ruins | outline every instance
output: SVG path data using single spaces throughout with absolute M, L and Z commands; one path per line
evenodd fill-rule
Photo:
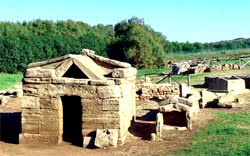
M 21 102 L 22 110 L 22 132 L 19 136 L 19 143 L 35 143 L 58 144 L 64 141 L 80 146 L 84 146 L 95 137 L 97 129 L 102 132 L 118 134 L 117 139 L 111 141 L 114 142 L 123 143 L 126 138 L 127 133 L 136 110 L 135 97 L 135 82 L 137 70 L 127 63 L 117 61 L 95 55 L 93 50 L 83 49 L 82 54 L 76 55 L 71 54 L 50 60 L 41 62 L 37 62 L 29 64 L 23 79 L 23 97 Z
M 242 79 L 236 76 L 233 76 L 229 77 L 205 77 L 205 86 L 207 86 L 209 90 L 213 91 L 226 92 L 237 91 L 239 92 L 245 89 L 246 88 L 245 81 Z
M 103 148 L 112 146 L 116 147 L 124 142 L 131 126 L 135 125 L 153 125 L 155 129 L 151 136 L 151 140 L 156 140 L 156 137 L 161 137 L 163 130 L 177 129 L 186 130 L 192 130 L 192 118 L 194 114 L 200 111 L 200 108 L 211 107 L 222 107 L 230 108 L 238 106 L 243 101 L 228 92 L 243 90 L 249 86 L 249 76 L 235 77 L 237 76 L 225 77 L 205 77 L 205 86 L 209 89 L 196 89 L 183 83 L 175 83 L 156 84 L 136 81 L 137 70 L 127 63 L 114 60 L 95 55 L 94 51 L 87 49 L 83 49 L 82 54 L 76 55 L 70 54 L 46 61 L 33 63 L 29 64 L 23 79 L 23 96 L 21 101 L 22 111 L 22 132 L 19 136 L 19 142 L 30 144 L 34 143 L 59 144 L 62 142 L 68 142 L 81 147 L 94 147 Z M 145 108 L 144 101 L 154 101 L 156 106 L 149 109 Z M 136 112 L 137 109 L 136 102 L 142 103 L 141 112 Z M 218 94 L 213 92 L 226 92 Z M 200 72 L 204 72 L 202 68 Z

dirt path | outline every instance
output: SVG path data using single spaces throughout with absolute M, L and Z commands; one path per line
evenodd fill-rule
M 186 131 L 179 131 L 175 130 L 169 131 L 164 131 L 163 136 L 161 139 L 162 140 L 154 141 L 145 140 L 150 138 L 151 131 L 153 131 L 156 125 L 142 124 L 136 126 L 136 130 L 143 133 L 143 135 L 135 134 L 136 133 L 129 134 L 124 145 L 117 148 L 109 149 L 93 149 L 95 150 L 81 148 L 65 143 L 58 145 L 28 145 L 18 144 L 18 135 L 21 131 L 21 122 L 20 103 L 20 99 L 14 98 L 10 99 L 8 103 L 4 106 L 0 105 L 1 134 L 0 141 L 0 155 L 26 155 L 31 156 L 38 155 L 45 156 L 56 155 L 60 156 L 69 155 L 89 155 L 87 156 L 96 155 L 103 155 L 101 156 L 110 155 L 166 155 L 179 149 L 188 146 L 188 145 L 195 134 L 196 133 L 204 128 L 207 123 L 212 121 L 215 119 L 211 116 L 215 112 L 230 111 L 232 112 L 237 111 L 249 111 L 250 99 L 250 92 L 238 96 L 245 97 L 246 102 L 244 108 L 230 109 L 201 109 L 201 111 L 194 115 L 193 122 L 193 131 L 184 130 Z M 141 105 L 144 104 L 138 104 L 138 108 L 145 112 L 146 114 L 148 110 L 156 108 L 154 103 L 147 104 L 148 108 Z M 139 112 L 138 115 L 143 115 L 143 113 Z

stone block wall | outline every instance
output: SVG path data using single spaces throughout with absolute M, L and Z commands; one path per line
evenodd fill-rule
M 189 67 L 185 70 L 182 72 L 180 73 L 185 74 L 193 74 L 207 72 L 219 71 L 226 70 L 239 70 L 240 68 L 241 67 L 237 64 L 228 64 L 212 65 L 210 66 L 206 64 L 200 64 L 198 65 L 193 67 Z
M 222 64 L 220 65 L 213 65 L 208 68 L 209 73 L 210 72 L 214 71 L 229 70 L 239 70 L 240 68 L 241 67 L 237 64 Z
M 138 100 L 149 100 L 154 98 L 161 99 L 165 99 L 169 97 L 174 95 L 178 95 L 180 94 L 179 85 L 165 84 L 159 84 L 145 83 L 138 86 L 137 85 L 136 98 Z
M 81 98 L 82 112 L 82 135 L 86 136 L 97 129 L 118 129 L 120 142 L 123 142 L 125 138 L 132 119 L 135 113 L 135 86 L 134 79 L 122 79 L 122 81 L 117 79 L 103 80 L 73 79 L 69 78 L 24 78 L 23 85 L 24 96 L 22 100 L 22 134 L 20 134 L 20 143 L 30 142 L 31 143 L 59 143 L 62 141 L 63 127 L 63 110 L 61 96 L 78 96 Z

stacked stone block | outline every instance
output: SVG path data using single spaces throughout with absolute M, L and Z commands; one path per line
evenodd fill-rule
M 171 96 L 175 95 L 179 95 L 179 85 L 165 84 L 159 84 L 145 83 L 138 87 L 138 88 L 136 92 L 137 94 L 137 100 L 149 100 L 154 98 L 159 99 L 165 99 Z

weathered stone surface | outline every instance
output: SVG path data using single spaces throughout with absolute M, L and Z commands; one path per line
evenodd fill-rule
M 209 90 L 216 91 L 227 92 L 236 91 L 240 91 L 245 89 L 245 82 L 244 80 L 240 78 L 235 76 L 230 76 L 232 77 L 207 77 L 205 78 L 206 84 L 207 85 Z
M 48 84 L 52 82 L 52 78 L 24 78 L 23 81 L 24 83 L 29 84 Z
M 64 78 L 61 77 L 59 78 L 53 78 L 52 81 L 53 84 L 77 84 L 84 85 L 88 85 L 89 81 L 88 79 L 80 79 L 68 78 L 62 77 Z
M 190 130 L 192 130 L 192 113 L 190 111 L 186 111 L 186 115 L 185 113 L 186 117 L 187 129 Z
M 121 92 L 119 86 L 101 86 L 97 88 L 97 93 L 99 97 L 100 98 L 104 98 L 102 99 L 109 98 L 114 98 L 118 97 L 117 98 L 121 97 Z
M 118 99 L 104 99 L 102 102 L 103 106 L 102 110 L 107 110 L 105 111 L 110 110 L 118 111 L 120 106 L 120 100 Z
M 55 70 L 51 69 L 42 69 L 38 67 L 36 68 L 31 68 L 26 70 L 25 77 L 28 78 L 32 78 L 36 77 L 37 78 L 42 77 L 51 78 L 55 76 Z
M 131 68 L 115 68 L 112 73 L 112 77 L 117 78 L 128 78 L 134 76 L 136 76 L 137 72 L 136 68 L 129 67 Z
M 86 56 L 76 56 L 73 60 L 74 64 L 76 64 L 83 73 L 90 79 L 99 80 L 103 80 L 107 78 L 104 77 L 105 73 L 92 59 Z
M 90 80 L 89 83 L 89 85 L 98 86 L 108 86 L 115 85 L 115 82 L 112 80 Z
M 36 62 L 28 64 L 28 68 L 32 68 L 39 67 L 54 63 L 59 62 L 60 62 L 69 58 L 70 58 L 71 54 L 63 56 L 57 58 L 45 61 L 40 62 Z
M 38 97 L 28 96 L 24 96 L 21 100 L 21 104 L 22 108 L 28 108 L 39 109 L 40 107 L 39 98 Z
M 55 72 L 55 76 L 60 77 L 64 76 L 62 75 L 65 74 L 65 73 L 70 67 L 73 63 L 74 62 L 70 59 L 69 59 L 65 61 L 61 64 L 61 65 L 57 67 Z
M 157 113 L 156 118 L 156 135 L 159 137 L 163 136 L 162 135 L 163 125 L 164 121 L 163 118 L 163 114 L 161 113 Z
M 178 97 L 178 103 L 180 103 L 188 106 L 191 107 L 193 106 L 193 103 L 186 98 L 180 97 Z
M 117 147 L 118 137 L 118 133 L 117 129 L 97 129 L 96 134 L 95 142 L 95 146 L 99 148 L 112 147 Z
M 188 99 L 191 103 L 192 101 L 192 107 L 189 109 L 192 109 L 193 112 L 196 113 L 200 111 L 200 107 L 199 103 L 200 99 L 200 96 L 199 96 L 192 95 L 188 97 Z
M 19 134 L 19 143 L 24 144 L 38 144 L 42 143 L 47 144 L 58 144 L 60 140 L 60 137 L 56 135 L 47 135 L 35 134 L 21 133 L 23 134 Z
M 183 97 L 187 97 L 187 95 L 191 94 L 191 88 L 187 86 L 187 84 L 186 83 L 182 83 L 180 86 L 180 96 Z
M 97 61 L 105 62 L 114 66 L 117 68 L 121 67 L 122 68 L 128 68 L 132 66 L 128 63 L 118 61 L 109 59 L 104 57 L 100 56 L 94 54 L 93 51 L 88 51 L 90 50 L 83 49 L 82 52 L 83 54 L 88 56 L 94 60 L 99 60 Z
M 157 84 L 145 83 L 141 85 L 138 85 L 136 90 L 137 96 L 140 98 L 136 100 L 149 100 L 154 98 L 161 99 L 167 99 L 172 96 L 179 95 L 179 87 L 178 85 L 162 84 Z
M 86 148 L 94 148 L 95 138 L 90 136 L 86 136 L 84 137 L 83 138 L 83 147 Z
M 243 104 L 245 102 L 245 98 L 243 97 L 239 97 L 235 99 L 235 103 L 236 102 L 240 104 Z
M 23 97 L 23 90 L 19 89 L 17 90 L 16 91 L 16 97 L 20 97 L 19 98 Z
M 221 96 L 218 98 L 218 103 L 222 103 L 233 102 L 235 100 L 234 95 L 228 94 L 227 95 Z
M 162 112 L 167 112 L 176 111 L 180 111 L 176 109 L 174 105 L 175 104 L 167 104 L 169 105 L 164 105 L 159 107 L 159 111 Z
M 247 89 L 250 89 L 250 76 L 239 76 L 239 78 L 243 79 L 245 81 L 245 85 Z
M 204 89 L 204 90 L 201 91 L 201 98 L 200 107 L 203 108 L 209 105 L 214 105 L 215 101 L 215 99 L 216 101 L 218 97 L 217 96 L 215 93 L 208 91 Z
M 178 97 L 176 96 L 171 96 L 173 97 L 169 97 L 168 99 L 163 100 L 160 102 L 159 103 L 160 106 L 171 104 L 177 104 L 178 102 Z
M 156 139 L 156 134 L 155 133 L 151 133 L 151 141 L 155 141 Z
M 7 104 L 9 97 L 10 96 L 6 96 L 0 95 L 0 105 L 4 105 Z
M 224 103 L 218 103 L 218 107 L 223 108 L 232 108 L 239 107 L 239 104 L 238 104 L 234 102 L 226 102 Z

